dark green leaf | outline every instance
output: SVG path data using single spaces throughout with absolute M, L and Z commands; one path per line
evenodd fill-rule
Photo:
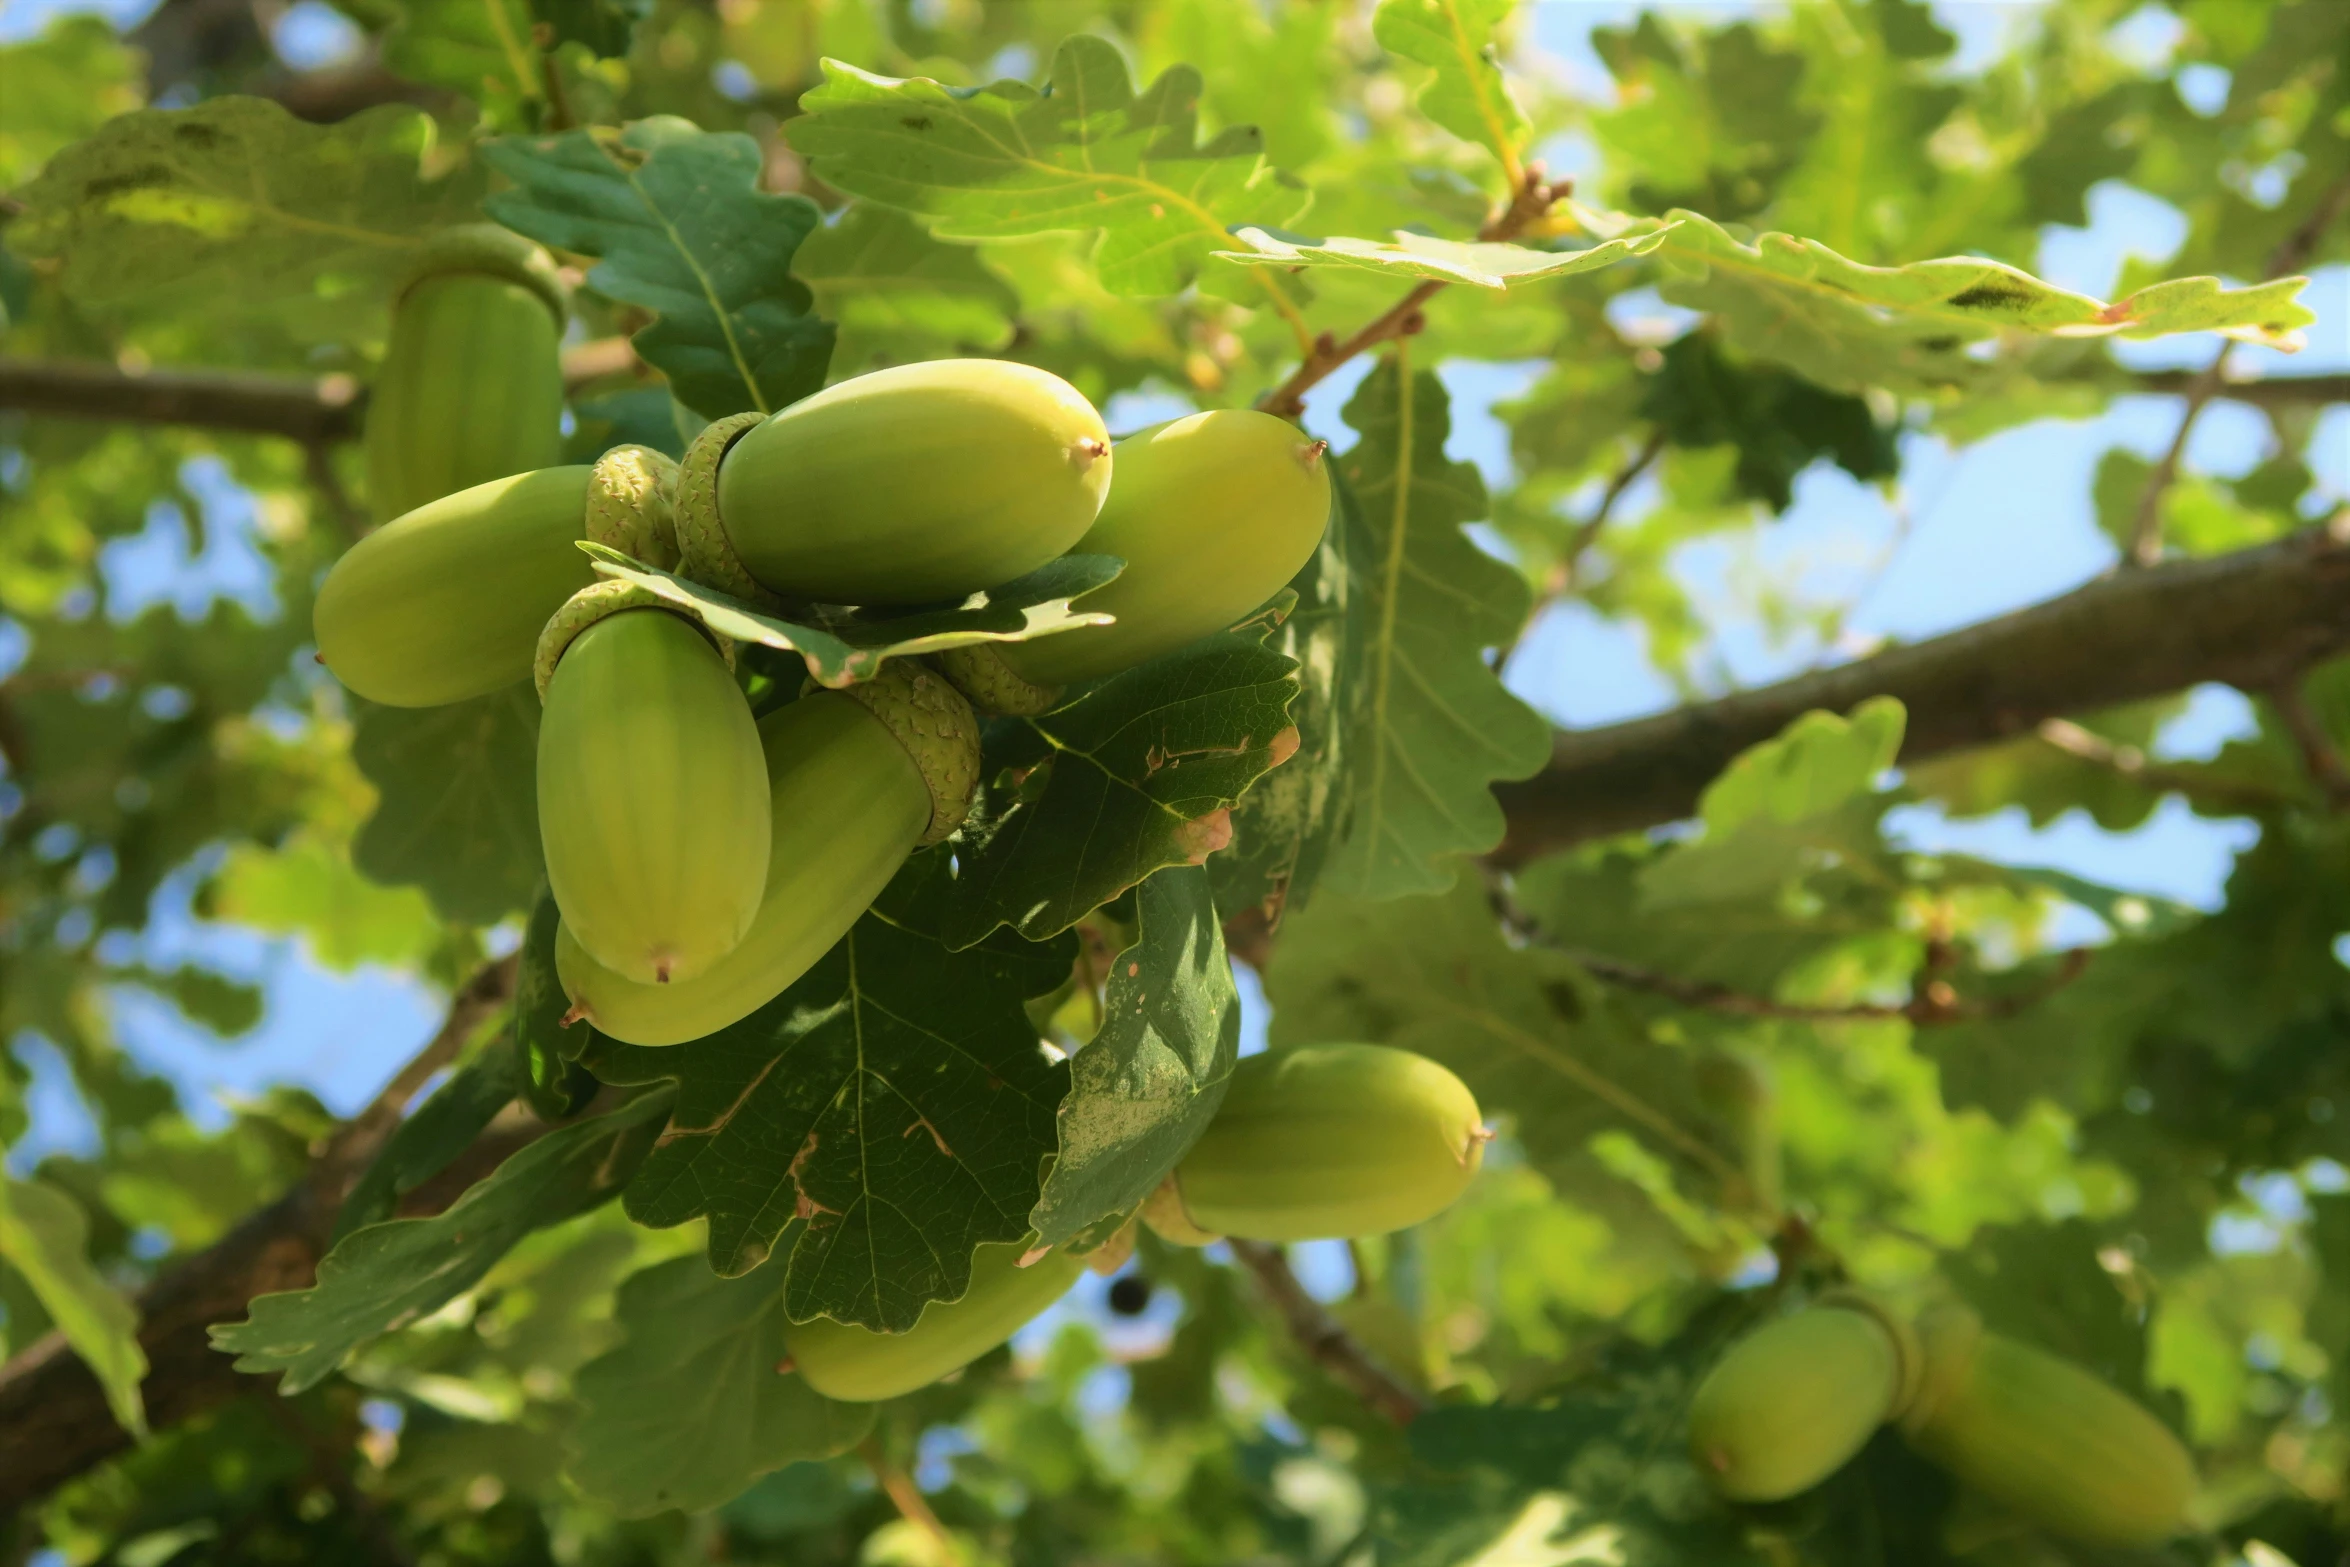
M 529 907 L 541 874 L 535 779 L 539 702 L 527 681 L 475 699 L 434 708 L 406 709 L 360 703 L 352 758 L 381 794 L 376 809 L 355 840 L 353 858 L 360 870 L 381 884 L 419 886 L 446 918 L 484 926 Z
M 487 207 L 499 221 L 552 247 L 598 258 L 587 284 L 608 299 L 653 310 L 661 318 L 633 338 L 639 355 L 666 374 L 678 399 L 709 420 L 749 409 L 768 414 L 821 387 L 832 346 L 833 328 L 813 315 L 812 295 L 790 272 L 795 250 L 819 220 L 816 207 L 804 197 L 771 195 L 758 189 L 761 152 L 748 136 L 702 132 L 680 119 L 639 120 L 612 144 L 587 131 L 486 143 L 481 157 L 517 187 L 492 198 Z

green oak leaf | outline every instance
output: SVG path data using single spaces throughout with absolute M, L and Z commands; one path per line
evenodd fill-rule
M 378 805 L 354 842 L 353 859 L 360 871 L 380 884 L 419 886 L 446 918 L 483 926 L 528 908 L 543 870 L 534 786 L 539 704 L 528 681 L 482 697 L 433 708 L 410 709 L 360 703 L 351 753 L 357 766 L 380 793 Z
M 1446 391 L 1433 372 L 1418 373 L 1403 398 L 1401 372 L 1392 360 L 1366 378 L 1343 415 L 1362 437 L 1334 466 L 1350 543 L 1353 690 L 1348 701 L 1342 836 L 1322 869 L 1324 884 L 1359 896 L 1386 897 L 1441 890 L 1451 884 L 1459 857 L 1492 849 L 1505 827 L 1489 785 L 1534 774 L 1549 756 L 1550 726 L 1505 688 L 1483 654 L 1516 638 L 1531 597 L 1520 575 L 1471 544 L 1461 526 L 1487 514 L 1486 494 L 1475 467 L 1445 457 L 1449 420 Z
M 1350 552 L 1358 546 L 1347 509 L 1334 499 L 1331 518 L 1314 556 L 1285 589 L 1289 601 L 1265 635 L 1265 645 L 1296 663 L 1299 692 L 1288 710 L 1300 740 L 1295 755 L 1258 781 L 1231 812 L 1232 843 L 1209 860 L 1217 904 L 1230 919 L 1249 913 L 1269 934 L 1278 929 L 1286 909 L 1302 906 L 1316 882 L 1336 834 L 1345 774 L 1345 702 L 1351 689 Z
M 500 1052 L 510 1060 L 511 1085 L 541 1118 L 553 1123 L 582 1112 L 595 1096 L 599 1086 L 591 1073 L 575 1059 L 589 1042 L 590 1030 L 566 1025 L 571 1006 L 556 969 L 555 946 L 561 917 L 550 888 L 543 883 L 532 907 L 519 957 L 509 1048 Z
M 818 684 L 835 689 L 872 677 L 885 660 L 988 642 L 1020 641 L 1110 622 L 1113 617 L 1098 612 L 1072 610 L 1069 601 L 1115 579 L 1125 564 L 1114 555 L 1064 555 L 1009 583 L 975 593 L 951 607 L 881 617 L 808 605 L 796 620 L 755 608 L 718 590 L 640 563 L 605 546 L 582 542 L 599 575 L 626 580 L 643 587 L 717 633 L 743 643 L 797 655 Z
M 813 314 L 813 296 L 791 271 L 795 251 L 820 220 L 816 206 L 804 197 L 768 194 L 757 187 L 763 160 L 757 142 L 739 133 L 705 133 L 679 118 L 663 117 L 635 122 L 614 141 L 589 131 L 485 142 L 481 158 L 515 184 L 485 204 L 497 221 L 555 248 L 598 258 L 586 282 L 606 298 L 652 310 L 660 317 L 632 338 L 640 357 L 666 374 L 677 398 L 709 420 L 750 409 L 769 414 L 822 386 L 834 329 Z
M 1079 34 L 1058 45 L 1045 91 L 1008 79 L 971 92 L 924 78 L 894 80 L 827 58 L 824 84 L 801 97 L 802 114 L 784 132 L 819 177 L 842 190 L 928 218 L 942 239 L 997 239 L 1068 230 L 1102 233 L 1093 263 L 1113 294 L 1156 296 L 1181 292 L 1237 224 L 1286 224 L 1303 212 L 1308 195 L 1267 163 L 1254 127 L 1233 126 L 1203 145 L 1195 131 L 1201 79 L 1189 66 L 1171 68 L 1138 96 L 1118 49 L 1102 38 Z M 1272 274 L 1264 274 L 1261 300 L 1288 314 L 1295 309 Z
M 215 1349 L 238 1356 L 237 1370 L 260 1373 L 283 1371 L 280 1392 L 290 1396 L 325 1380 L 362 1343 L 415 1322 L 477 1284 L 524 1236 L 597 1207 L 619 1193 L 645 1156 L 669 1110 L 670 1095 L 652 1093 L 606 1115 L 554 1130 L 509 1157 L 441 1215 L 368 1224 L 345 1237 L 321 1261 L 313 1288 L 259 1296 L 250 1303 L 246 1321 L 213 1325 L 210 1338 Z
M 871 1430 L 875 1406 L 826 1400 L 786 1368 L 785 1267 L 771 1264 L 736 1279 L 716 1275 L 699 1256 L 686 1256 L 639 1271 L 620 1285 L 613 1315 L 622 1342 L 578 1371 L 573 1388 L 586 1410 L 569 1431 L 570 1476 L 582 1491 L 625 1518 L 670 1511 L 699 1512 L 727 1501 L 763 1474 L 792 1462 L 826 1458 L 853 1446 Z
M 68 295 L 93 306 L 179 307 L 209 313 L 260 312 L 312 341 L 369 342 L 381 334 L 389 287 L 431 229 L 472 217 L 482 190 L 481 177 L 462 161 L 453 173 L 431 173 L 434 122 L 413 107 L 382 105 L 326 126 L 305 123 L 271 100 L 229 95 L 186 108 L 125 113 L 61 153 L 18 196 L 24 210 L 9 223 L 8 246 L 21 255 L 62 262 L 59 280 Z
M 1054 934 L 1164 866 L 1199 863 L 1231 840 L 1231 809 L 1258 779 L 1296 749 L 1288 710 L 1299 689 L 1295 663 L 1244 635 L 1220 633 L 1095 685 L 1042 716 L 990 724 L 985 736 L 987 785 L 979 808 L 964 830 L 945 931 L 953 945 L 969 945 L 1004 924 L 1035 940 Z
M 928 1300 L 958 1298 L 968 1285 L 971 1252 L 981 1243 L 1021 1240 L 1054 1139 L 1054 1111 L 1068 1085 L 1067 1067 L 1047 1061 L 1022 1003 L 1057 986 L 1070 970 L 1068 945 L 1037 946 L 1006 935 L 956 953 L 909 920 L 926 906 L 939 850 L 919 857 L 829 954 L 768 1006 L 718 1033 L 685 1045 L 650 1050 L 598 1041 L 586 1060 L 605 1082 L 677 1082 L 676 1113 L 624 1199 L 630 1217 L 653 1228 L 707 1218 L 710 1266 L 736 1277 L 766 1263 L 795 1221 L 803 1221 L 789 1247 L 786 1308 L 796 1321 L 826 1316 L 888 1332 L 910 1329 Z
M 1515 8 L 1515 0 L 1382 0 L 1373 18 L 1373 35 L 1381 48 L 1430 69 L 1433 74 L 1418 94 L 1418 109 L 1432 121 L 1466 141 L 1489 148 L 1506 168 L 1514 168 L 1531 126 L 1511 94 L 1500 65 L 1497 31 Z
M 350 1192 L 337 1216 L 331 1239 L 335 1245 L 360 1228 L 393 1219 L 399 1199 L 448 1167 L 514 1098 L 522 1083 L 513 1052 L 495 1039 L 478 1049 L 409 1113 Z
M 1967 347 L 2017 331 L 2078 339 L 2118 334 L 2137 339 L 2206 330 L 2269 347 L 2293 349 L 2316 316 L 2296 300 L 2308 279 L 2293 277 L 2233 290 L 2213 278 L 2185 278 L 2154 284 L 2111 304 L 2051 285 L 2005 263 L 1978 257 L 1953 257 L 1879 268 L 1850 261 L 1817 241 L 1769 232 L 1747 244 L 1702 215 L 1677 208 L 1661 220 L 1628 218 L 1568 204 L 1568 209 L 1588 231 L 1610 239 L 1666 231 L 1655 255 L 1667 273 L 1660 290 L 1668 302 L 1717 315 L 1732 343 L 1751 355 L 1787 365 L 1826 388 L 1857 394 L 1877 385 L 1898 392 L 1925 392 L 1971 384 L 1986 373 Z
M 32 177 L 51 156 L 97 132 L 108 120 L 141 107 L 141 60 L 104 17 L 70 12 L 56 14 L 38 36 L 0 46 L 0 78 L 10 89 L 0 96 L 0 190 L 14 190 Z
M 1099 1031 L 1071 1060 L 1072 1085 L 1058 1115 L 1059 1154 L 1029 1220 L 1043 1246 L 1066 1244 L 1106 1218 L 1131 1213 L 1179 1161 L 1220 1105 L 1237 1055 L 1240 1021 L 1238 1001 L 1206 869 L 1179 865 L 1155 872 L 1136 889 L 1138 934 L 1109 964 Z
M 1592 271 L 1651 254 L 1663 244 L 1669 228 L 1605 240 L 1584 249 L 1547 251 L 1509 243 L 1451 241 L 1400 230 L 1389 243 L 1338 236 L 1316 240 L 1245 226 L 1233 233 L 1248 249 L 1214 251 L 1216 258 L 1246 265 L 1285 269 L 1334 268 L 1361 270 L 1398 278 L 1430 279 L 1499 291 L 1523 284 Z
M 270 849 L 248 842 L 233 845 L 207 890 L 207 915 L 275 935 L 299 935 L 317 963 L 345 974 L 369 963 L 398 967 L 421 965 L 440 944 L 445 931 L 428 898 L 413 887 L 386 887 L 358 873 L 345 847 L 304 832 Z
M 855 202 L 810 234 L 795 257 L 795 269 L 813 292 L 819 312 L 835 323 L 841 336 L 835 364 L 851 373 L 887 364 L 1003 349 L 1011 337 L 1017 298 L 1009 284 L 987 268 L 975 246 L 944 244 L 904 212 L 870 202 Z
M 50 1184 L 0 1176 L 0 1258 L 26 1282 L 58 1331 L 99 1382 L 115 1421 L 142 1439 L 148 1431 L 140 1388 L 149 1364 L 137 1337 L 139 1314 L 131 1302 L 95 1269 L 88 1254 L 88 1219 L 74 1199 Z

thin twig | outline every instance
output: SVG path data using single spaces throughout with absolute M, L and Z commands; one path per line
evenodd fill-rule
M 1305 1353 L 1335 1379 L 1345 1384 L 1376 1412 L 1399 1426 L 1406 1426 L 1428 1409 L 1426 1399 L 1379 1364 L 1351 1334 L 1303 1288 L 1278 1245 L 1234 1239 L 1228 1242 L 1235 1256 L 1249 1268 Z
M 1904 1020 L 1919 1028 L 2009 1018 L 2037 1004 L 2079 979 L 2093 955 L 2093 949 L 2075 948 L 2059 953 L 2056 973 L 2031 988 L 2007 995 L 1977 999 L 1962 998 L 1943 976 L 1955 963 L 1955 951 L 1946 940 L 1931 939 L 1908 1000 L 1900 1003 L 1794 1004 L 1742 991 L 1730 986 L 1667 974 L 1563 944 L 1523 910 L 1496 883 L 1489 900 L 1506 927 L 1525 942 L 1557 952 L 1605 983 L 1656 995 L 1684 1006 L 1751 1018 L 1821 1023 Z
M 1653 431 L 1636 454 L 1625 463 L 1611 479 L 1593 513 L 1580 524 L 1571 539 L 1558 567 L 1559 592 L 1579 585 L 1579 568 L 1582 558 L 1595 544 L 1611 517 L 1615 507 L 1629 489 L 1662 453 L 1666 443 L 1665 433 L 1661 426 Z
M 2160 561 L 2163 546 L 2161 512 L 2163 499 L 2176 480 L 2187 443 L 2206 406 L 2220 393 L 2235 341 L 2224 341 L 2208 366 L 2187 386 L 2184 405 L 2172 440 L 2143 487 L 2129 529 L 2128 565 L 2141 568 Z M 2309 259 L 2325 232 L 2350 204 L 2350 175 L 2344 175 L 2319 196 L 2308 215 L 2270 254 L 2263 281 L 2294 273 Z
M 513 1001 L 520 955 L 512 954 L 480 967 L 453 996 L 442 1025 L 431 1040 L 401 1068 L 370 1103 L 326 1143 L 313 1167 L 313 1178 L 331 1182 L 353 1178 L 370 1163 L 402 1119 L 411 1100 L 444 1068 L 450 1065 L 485 1022 Z M 329 1193 L 339 1203 L 340 1193 Z
M 2299 678 L 2276 685 L 2265 693 L 2299 752 L 2311 780 L 2325 796 L 2331 810 L 2338 812 L 2350 805 L 2350 768 L 2310 701 Z
M 2259 786 L 2212 778 L 2154 763 L 2140 747 L 2117 744 L 2065 718 L 2050 718 L 2034 728 L 2035 739 L 2078 760 L 2109 771 L 2136 784 L 2158 792 L 2172 792 L 2221 808 L 2272 810 L 2295 807 L 2305 802 L 2288 795 Z
M 961 1547 L 927 1502 L 906 1472 L 888 1459 L 875 1438 L 868 1436 L 856 1449 L 877 1482 L 901 1515 L 929 1535 L 937 1547 L 940 1558 L 955 1567 L 961 1567 L 965 1559 Z
M 1444 279 L 1427 279 L 1416 285 L 1399 302 L 1343 341 L 1326 332 L 1315 338 L 1297 371 L 1260 401 L 1259 408 L 1282 417 L 1296 419 L 1302 412 L 1305 393 L 1359 354 L 1383 342 L 1415 334 L 1424 327 L 1423 305 L 1448 285 Z M 1570 181 L 1551 186 L 1540 163 L 1529 163 L 1508 202 L 1488 219 L 1477 235 L 1480 242 L 1503 242 L 1513 239 L 1546 214 L 1571 188 Z

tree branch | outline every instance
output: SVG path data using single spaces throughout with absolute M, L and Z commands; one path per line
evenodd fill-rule
M 301 377 L 212 370 L 157 369 L 131 375 L 103 362 L 47 361 L 0 358 L 0 409 L 18 409 L 45 416 L 179 425 L 286 437 L 313 447 L 357 436 L 363 389 L 351 376 Z
M 1682 1006 L 1745 1017 L 1822 1023 L 1900 1019 L 1925 1028 L 1965 1022 L 2004 1019 L 2018 1014 L 2072 983 L 2084 972 L 2094 953 L 2089 949 L 2069 949 L 2060 954 L 2057 972 L 2036 986 L 2013 994 L 1971 999 L 1958 996 L 1944 981 L 1920 983 L 1910 1000 L 1900 1003 L 1803 1004 L 1782 1002 L 1715 983 L 1690 980 L 1574 949 L 1557 949 L 1602 982 L 1657 995 Z
M 2167 768 L 2150 760 L 2139 747 L 2119 745 L 2065 718 L 2051 718 L 2035 727 L 2035 738 L 2056 750 L 2156 792 L 2176 793 L 2221 809 L 2260 811 L 2301 806 L 2305 801 L 2280 791 L 2210 777 L 2180 769 Z
M 158 1429 L 210 1410 L 259 1385 L 234 1372 L 232 1359 L 210 1348 L 208 1326 L 239 1317 L 256 1295 L 309 1287 L 346 1192 L 384 1147 L 416 1092 L 514 993 L 515 959 L 485 965 L 456 995 L 438 1033 L 369 1106 L 323 1144 L 301 1181 L 276 1201 L 246 1216 L 216 1244 L 179 1262 L 138 1295 L 139 1341 L 150 1367 L 141 1389 L 150 1420 Z M 131 1446 L 131 1437 L 113 1419 L 95 1377 L 53 1332 L 0 1365 L 0 1516 Z M 511 1153 L 518 1144 L 512 1131 L 483 1138 L 451 1167 L 443 1205 Z
M 1278 1245 L 1232 1238 L 1228 1243 L 1235 1256 L 1249 1268 L 1305 1353 L 1333 1377 L 1346 1385 L 1380 1415 L 1400 1426 L 1408 1425 L 1429 1407 L 1420 1394 L 1377 1363 L 1357 1340 L 1303 1289 Z
M 2306 694 L 2302 681 L 2297 678 L 2284 681 L 2265 693 L 2300 754 L 2309 777 L 2323 793 L 2331 809 L 2337 812 L 2350 805 L 2350 768 Z
M 1902 699 L 1910 715 L 1900 759 L 1911 762 L 2029 733 L 2047 720 L 2217 682 L 2262 695 L 2319 661 L 2350 651 L 2350 510 L 2322 526 L 2260 548 L 2111 574 L 2057 599 L 1933 639 L 1768 686 L 1627 723 L 1557 733 L 1549 766 L 1532 779 L 1495 787 L 1508 817 L 1508 833 L 1491 858 L 1507 866 L 1577 842 L 1680 820 L 1693 813 L 1702 789 L 1741 751 L 1774 735 L 1807 710 L 1846 712 L 1873 695 Z
M 2288 408 L 2311 407 L 2350 401 L 2350 374 L 2270 375 L 2247 380 L 2221 380 L 2213 393 L 2218 399 L 2239 402 L 2268 411 Z M 2189 392 L 2205 372 L 2177 370 L 2139 372 L 2109 386 L 2112 391 L 2172 395 Z

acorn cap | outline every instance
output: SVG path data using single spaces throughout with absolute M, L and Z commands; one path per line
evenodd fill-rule
M 866 707 L 903 746 L 931 792 L 931 819 L 917 845 L 937 843 L 959 830 L 968 814 L 975 794 L 981 763 L 978 722 L 968 702 L 937 672 L 910 660 L 887 660 L 874 677 L 846 688 L 841 692 Z
M 778 608 L 780 599 L 749 574 L 727 534 L 718 510 L 718 475 L 723 459 L 735 441 L 768 417 L 752 411 L 712 421 L 691 443 L 679 468 L 675 493 L 675 532 L 684 576 L 760 608 Z
M 606 451 L 593 466 L 586 504 L 585 537 L 648 565 L 668 571 L 680 560 L 674 524 L 673 498 L 679 471 L 678 463 L 651 447 L 621 444 Z
M 1050 710 L 1059 701 L 1065 687 L 1033 684 L 1015 672 L 993 645 L 983 643 L 947 649 L 931 655 L 932 662 L 978 710 L 1001 716 L 1034 716 Z
M 603 578 L 573 594 L 548 620 L 539 638 L 534 659 L 534 684 L 543 704 L 553 675 L 564 652 L 579 635 L 605 617 L 630 610 L 649 608 L 676 615 L 709 640 L 721 655 L 730 671 L 736 666 L 735 643 L 730 639 L 715 633 L 691 616 L 677 613 L 676 608 L 643 586 L 617 578 Z
M 550 253 L 544 247 L 498 224 L 483 222 L 456 225 L 433 232 L 424 242 L 394 288 L 394 305 L 415 285 L 429 277 L 464 274 L 488 275 L 518 284 L 538 294 L 553 314 L 560 330 L 569 311 L 569 292 Z

